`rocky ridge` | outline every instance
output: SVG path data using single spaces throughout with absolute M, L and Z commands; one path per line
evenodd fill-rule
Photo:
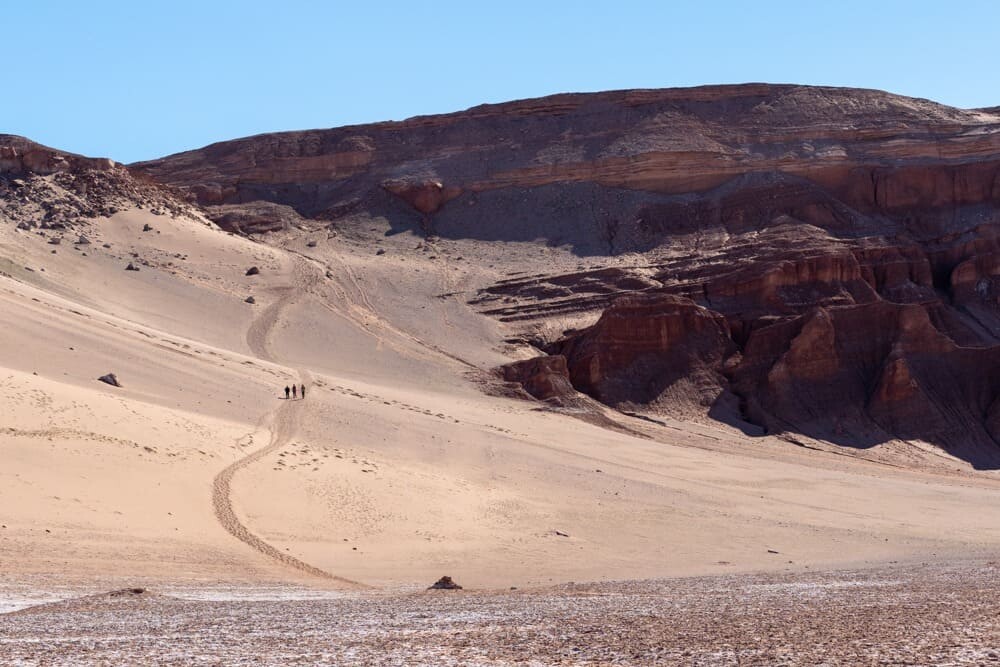
M 138 206 L 159 214 L 180 215 L 190 211 L 191 207 L 168 188 L 132 173 L 126 167 L 106 158 L 89 158 L 46 147 L 19 136 L 0 134 L 0 217 L 12 221 L 22 229 L 80 229 L 85 221 L 110 216 L 127 207 Z

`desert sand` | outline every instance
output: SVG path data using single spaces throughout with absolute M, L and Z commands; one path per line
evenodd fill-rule
M 42 236 L 0 224 L 0 462 L 0 611 L 20 609 L 34 602 L 137 585 L 155 590 L 274 586 L 329 593 L 335 600 L 379 599 L 423 588 L 447 573 L 471 591 L 532 590 L 575 582 L 630 581 L 695 576 L 721 587 L 744 573 L 803 582 L 818 571 L 988 560 L 1000 549 L 1000 478 L 920 443 L 892 443 L 857 452 L 818 442 L 751 436 L 705 419 L 647 421 L 605 410 L 604 420 L 493 393 L 491 369 L 511 359 L 502 324 L 473 311 L 461 296 L 503 276 L 507 266 L 577 265 L 573 255 L 535 244 L 452 242 L 440 257 L 414 251 L 421 239 L 407 233 L 388 236 L 374 225 L 369 235 L 275 234 L 267 244 L 226 233 L 196 215 L 174 218 L 133 208 L 89 223 L 90 246 L 50 245 Z M 305 399 L 285 400 L 284 387 L 292 382 L 308 387 Z M 16 646 L 21 631 L 0 620 Z M 96 381 L 115 372 L 121 388 Z M 374 238 L 388 253 L 375 255 Z

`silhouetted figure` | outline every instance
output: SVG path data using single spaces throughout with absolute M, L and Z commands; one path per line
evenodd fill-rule
M 300 388 L 300 396 L 303 400 L 304 399 L 306 394 L 306 389 L 304 384 L 302 384 Z
M 293 384 L 291 388 L 292 395 L 292 399 L 297 398 L 297 389 L 296 385 Z
M 290 390 L 289 386 L 286 386 L 285 388 L 285 392 L 286 400 L 289 399 L 290 395 Z

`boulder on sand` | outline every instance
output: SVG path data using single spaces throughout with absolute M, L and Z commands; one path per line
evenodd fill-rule
M 450 576 L 443 576 L 431 586 L 427 590 L 433 590 L 437 589 L 444 590 L 461 590 L 463 587 L 455 582 Z
M 246 272 L 245 275 L 247 276 L 258 275 L 260 272 L 259 268 L 255 266 L 251 266 Z
M 98 378 L 98 380 L 105 383 L 115 387 L 122 387 L 114 373 L 109 373 Z

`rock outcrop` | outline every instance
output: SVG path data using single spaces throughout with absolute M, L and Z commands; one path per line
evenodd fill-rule
M 563 355 L 549 355 L 515 362 L 505 365 L 502 369 L 504 381 L 517 383 L 529 394 L 538 400 L 545 400 L 573 395 L 576 391 L 570 379 L 566 359 Z
M 509 365 L 504 375 L 541 399 L 577 390 L 620 409 L 652 413 L 698 410 L 756 432 L 799 432 L 852 446 L 865 446 L 897 438 L 926 440 L 980 466 L 1000 466 L 1000 386 L 993 379 L 1000 348 L 1000 121 L 996 108 L 964 110 L 871 90 L 749 84 L 697 88 L 558 95 L 397 122 L 251 137 L 132 166 L 133 171 L 176 187 L 220 217 L 269 206 L 343 229 L 378 218 L 395 231 L 486 241 L 540 242 L 561 246 L 589 260 L 580 270 L 513 276 L 481 289 L 469 302 L 525 337 L 572 316 L 597 323 L 540 345 L 549 356 Z
M 0 219 L 12 220 L 20 229 L 63 229 L 72 227 L 82 220 L 110 216 L 127 207 L 137 206 L 172 215 L 184 215 L 191 208 L 170 189 L 133 174 L 125 167 L 107 158 L 90 158 L 46 147 L 19 136 L 0 134 Z

